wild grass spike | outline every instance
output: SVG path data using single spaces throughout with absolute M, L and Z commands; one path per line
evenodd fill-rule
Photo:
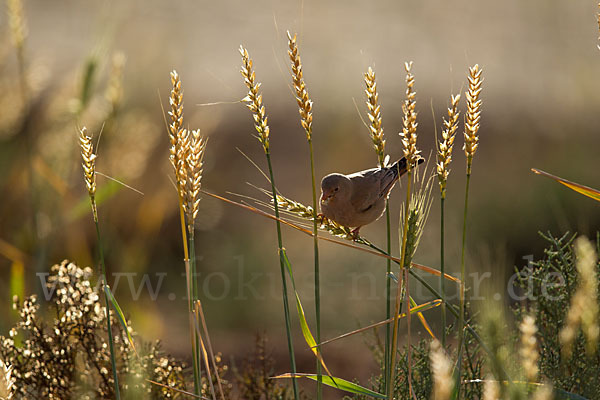
M 22 0 L 7 0 L 7 4 L 9 24 L 12 41 L 15 48 L 19 49 L 23 49 L 24 42 L 28 32 L 24 16 Z
M 255 81 L 255 73 L 253 70 L 253 63 L 246 49 L 241 45 L 239 51 L 242 57 L 243 65 L 241 71 L 245 83 L 248 89 L 248 94 L 243 100 L 247 105 L 253 114 L 256 129 L 258 133 L 258 139 L 262 145 L 265 153 L 269 153 L 269 131 L 268 120 L 266 115 L 265 108 L 262 103 L 262 96 L 259 92 L 260 84 Z
M 445 197 L 447 180 L 450 172 L 449 166 L 452 159 L 452 152 L 457 129 L 459 116 L 458 105 L 460 98 L 460 94 L 455 95 L 457 96 L 451 95 L 451 107 L 447 109 L 448 119 L 443 120 L 442 140 L 439 142 L 438 149 L 438 156 L 437 171 L 440 187 L 442 197 Z
M 579 277 L 578 287 L 571 300 L 571 304 L 566 317 L 566 325 L 560 330 L 560 341 L 562 344 L 562 352 L 564 357 L 570 358 L 572 351 L 573 344 L 580 326 L 586 339 L 586 350 L 589 356 L 596 352 L 600 333 L 598 299 L 598 293 L 597 289 L 598 281 L 596 270 L 598 259 L 597 255 L 590 241 L 584 237 L 579 237 L 575 242 L 575 251 L 577 259 L 576 265 Z
M 449 400 L 454 386 L 454 382 L 452 376 L 452 372 L 453 368 L 452 364 L 441 345 L 437 340 L 431 342 L 430 356 L 431 366 L 433 374 L 434 385 L 433 400 Z
M 378 157 L 380 167 L 384 167 L 385 159 L 385 145 L 384 132 L 382 124 L 382 119 L 380 110 L 380 106 L 378 103 L 378 96 L 375 72 L 374 72 L 370 66 L 364 76 L 366 87 L 365 92 L 367 96 L 367 101 L 368 115 L 370 122 L 370 134 L 374 147 L 376 153 Z
M 525 315 L 520 325 L 521 337 L 520 355 L 525 377 L 528 382 L 537 382 L 538 374 L 539 370 L 538 365 L 538 360 L 539 356 L 538 353 L 536 336 L 537 330 L 534 317 L 530 315 Z
M 174 69 L 170 74 L 172 84 L 172 88 L 169 100 L 171 110 L 168 113 L 170 120 L 169 128 L 170 150 L 170 156 L 169 158 L 174 169 L 178 185 L 178 187 L 180 182 L 179 173 L 180 158 L 185 152 L 181 150 L 182 144 L 179 140 L 187 136 L 187 132 L 184 134 L 183 121 L 183 94 L 181 81 L 177 73 Z
M 414 76 L 411 72 L 412 66 L 412 61 L 405 63 L 407 91 L 406 92 L 406 98 L 402 106 L 404 116 L 403 119 L 403 129 L 400 133 L 403 146 L 403 151 L 408 163 L 408 170 L 413 169 L 417 164 L 420 151 L 416 148 L 417 134 L 417 113 L 415 109 L 416 107 L 416 93 L 414 90 Z
M 500 387 L 499 383 L 494 378 L 492 375 L 488 375 L 484 381 L 483 392 L 483 400 L 498 400 L 501 398 Z
M 307 140 L 311 140 L 312 136 L 312 107 L 313 103 L 310 99 L 309 95 L 307 91 L 303 76 L 301 60 L 299 54 L 295 33 L 293 38 L 288 30 L 288 53 L 291 63 L 291 74 L 295 93 L 301 119 L 301 124 L 305 131 L 307 136 Z
M 286 211 L 300 218 L 312 221 L 314 217 L 314 212 L 312 207 L 303 204 L 285 197 L 281 195 L 277 195 L 277 200 L 279 208 L 283 211 Z M 352 232 L 351 228 L 345 227 L 321 215 L 317 217 L 317 221 L 319 228 L 341 238 L 352 241 L 356 239 Z
M 467 109 L 465 117 L 465 123 L 464 140 L 465 138 L 464 150 L 467 157 L 467 174 L 470 176 L 472 160 L 477 149 L 479 140 L 478 131 L 480 126 L 481 108 L 482 101 L 479 98 L 482 88 L 482 84 L 483 80 L 481 75 L 482 71 L 476 63 L 473 67 L 469 68 L 468 84 L 469 88 L 466 93 Z
M 96 155 L 93 146 L 91 137 L 87 135 L 87 127 L 82 127 L 80 130 L 79 140 L 81 148 L 81 153 L 83 161 L 82 165 L 84 173 L 85 182 L 92 204 L 94 219 L 97 222 L 97 211 L 95 199 L 96 187 L 95 165 Z
M 194 228 L 194 222 L 198 212 L 200 200 L 200 193 L 203 168 L 203 160 L 207 141 L 201 135 L 199 129 L 193 131 L 188 135 L 190 140 L 189 151 L 185 158 L 185 166 L 186 170 L 185 174 L 186 182 L 185 180 L 184 209 L 186 214 L 188 225 L 188 233 L 193 236 Z

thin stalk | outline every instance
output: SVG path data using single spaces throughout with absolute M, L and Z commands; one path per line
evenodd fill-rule
M 386 327 L 384 359 L 384 388 L 386 393 L 389 385 L 392 384 L 389 379 L 390 377 L 390 353 L 391 327 L 388 323 Z M 390 320 L 391 316 L 391 260 L 387 258 L 386 281 L 386 320 Z M 391 228 L 389 204 L 386 200 L 386 223 L 387 253 L 391 255 Z
M 182 240 L 184 253 L 184 261 L 186 273 L 186 281 L 189 311 L 190 337 L 192 346 L 193 356 L 194 386 L 194 392 L 196 395 L 200 395 L 202 386 L 201 381 L 201 375 L 199 359 L 199 349 L 197 345 L 197 340 L 193 315 L 193 279 L 190 262 L 185 218 L 185 214 L 183 206 L 183 199 L 180 194 L 179 198 L 180 220 L 182 236 Z
M 195 246 L 194 233 L 190 232 L 189 238 L 190 264 L 189 268 L 190 274 L 190 291 L 191 296 L 189 300 L 191 304 L 192 308 L 189 312 L 194 313 L 194 303 L 197 298 L 198 300 L 197 278 L 196 269 L 196 263 Z M 194 328 L 193 347 L 194 364 L 197 366 L 197 372 L 198 385 L 201 391 L 201 366 L 202 368 L 200 348 L 198 345 L 200 341 L 198 330 Z
M 284 256 L 282 251 L 283 247 L 282 240 L 281 228 L 279 220 L 279 208 L 277 202 L 274 202 L 275 217 L 277 217 L 276 226 L 278 241 L 278 249 L 281 273 L 282 278 L 283 300 L 288 348 L 290 359 L 290 363 L 292 374 L 296 374 L 296 367 L 295 356 L 292 339 L 289 306 L 287 291 L 287 286 L 285 274 L 285 265 Z M 276 192 L 270 153 L 269 151 L 265 149 L 265 153 L 269 171 L 273 199 L 276 198 Z M 298 388 L 296 379 L 293 379 L 292 382 L 294 394 L 294 398 L 298 400 Z
M 461 272 L 460 295 L 459 334 L 459 339 L 458 356 L 456 368 L 457 377 L 456 378 L 457 389 L 456 394 L 456 399 L 460 398 L 460 389 L 462 358 L 462 347 L 464 343 L 465 309 L 465 277 L 466 273 L 465 262 L 466 232 L 469 188 L 471 164 L 472 157 L 468 157 L 467 164 L 468 164 L 467 171 L 465 193 L 464 211 L 463 218 L 462 246 L 461 255 Z
M 391 351 L 390 364 L 390 383 L 395 381 L 395 368 L 398 333 L 398 316 L 400 312 L 401 292 L 402 283 L 405 279 L 399 279 L 397 288 L 395 308 Z M 410 200 L 410 196 L 412 177 L 412 171 L 409 169 L 407 173 L 407 187 L 406 208 L 404 217 L 401 256 L 400 267 L 403 268 L 405 262 L 408 225 L 408 208 Z M 389 400 L 393 400 L 393 386 L 391 383 L 387 395 Z M 409 383 L 410 381 L 410 368 L 409 370 Z M 410 313 L 407 313 L 407 318 L 408 316 Z
M 318 232 L 317 219 L 317 200 L 314 167 L 314 161 L 312 140 L 310 137 L 308 140 L 310 155 L 310 161 L 312 184 L 312 196 L 314 217 L 313 218 L 314 260 L 315 300 L 316 322 L 316 340 L 319 344 L 321 340 L 321 321 L 320 298 L 320 282 L 319 259 Z M 319 346 L 317 349 L 318 354 L 317 361 L 317 366 L 316 370 L 317 374 L 317 400 L 321 400 L 323 387 L 322 380 L 322 373 L 320 359 L 321 348 Z
M 440 234 L 441 234 L 440 241 L 440 271 L 441 275 L 440 282 L 440 286 L 442 303 L 445 303 L 446 299 L 445 294 L 445 265 L 444 246 L 445 242 L 444 229 L 444 216 L 445 194 L 445 190 L 442 192 L 440 205 L 441 211 Z M 446 310 L 443 306 L 441 310 L 442 316 L 442 348 L 446 349 Z
M 103 253 L 103 250 L 98 221 L 95 204 L 92 205 L 94 212 L 94 221 L 96 229 L 98 245 L 100 255 L 101 273 L 106 309 L 106 314 L 108 337 L 109 346 L 111 358 L 111 365 L 113 373 L 113 379 L 115 394 L 115 399 L 120 400 L 120 394 L 116 363 L 116 359 L 114 347 L 110 316 L 110 309 L 108 296 L 106 293 L 107 282 L 105 264 Z M 93 199 L 91 203 L 95 203 Z

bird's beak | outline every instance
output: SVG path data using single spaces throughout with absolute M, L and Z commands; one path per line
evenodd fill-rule
M 323 192 L 321 196 L 320 203 L 323 205 L 327 205 L 329 202 L 331 198 L 331 195 L 326 193 L 327 192 Z

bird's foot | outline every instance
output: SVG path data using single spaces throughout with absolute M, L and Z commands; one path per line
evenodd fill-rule
M 316 217 L 316 221 L 320 224 L 323 224 L 327 218 L 325 216 L 323 213 L 318 213 Z
M 351 231 L 353 238 L 354 241 L 358 241 L 356 240 L 360 239 L 359 231 L 361 227 L 357 227 Z

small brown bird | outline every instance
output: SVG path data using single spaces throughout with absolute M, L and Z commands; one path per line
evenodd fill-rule
M 347 175 L 336 173 L 329 174 L 322 179 L 321 184 L 322 193 L 320 201 L 322 215 L 344 226 L 355 228 L 352 233 L 358 238 L 358 232 L 361 227 L 375 221 L 382 216 L 385 209 L 386 200 L 391 190 L 400 177 L 407 172 L 407 163 L 406 158 L 402 158 L 391 166 L 387 167 L 370 169 Z M 418 162 L 422 163 L 424 161 L 421 157 Z

